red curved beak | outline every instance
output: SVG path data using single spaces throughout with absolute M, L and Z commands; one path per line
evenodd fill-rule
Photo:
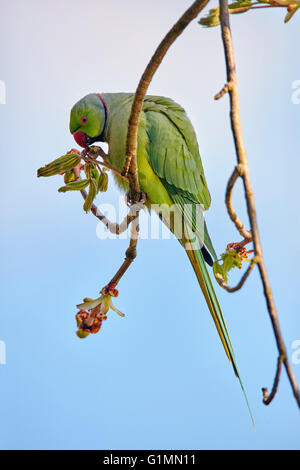
M 73 136 L 75 140 L 78 145 L 84 148 L 87 146 L 87 136 L 83 132 L 79 131 L 73 133 Z

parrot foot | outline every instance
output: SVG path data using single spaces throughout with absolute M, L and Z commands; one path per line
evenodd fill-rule
M 126 205 L 129 207 L 131 207 L 133 203 L 130 196 L 130 190 L 127 190 L 124 197 Z M 138 204 L 142 204 L 143 205 L 146 201 L 147 197 L 145 193 L 143 192 L 141 192 L 140 195 L 140 201 L 139 199 Z

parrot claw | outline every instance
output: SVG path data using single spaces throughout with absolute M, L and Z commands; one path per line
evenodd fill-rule
M 129 190 L 127 190 L 124 197 L 125 203 L 129 208 L 130 203 L 129 194 Z
M 140 199 L 139 203 L 142 204 L 144 204 L 146 201 L 147 197 L 145 193 L 143 192 L 142 191 L 140 195 Z
M 129 207 L 133 206 L 132 205 L 132 202 L 130 196 L 130 190 L 127 190 L 124 197 L 126 205 Z M 143 192 L 141 192 L 140 195 L 140 201 L 139 199 L 138 204 L 142 204 L 143 205 L 146 201 L 147 197 L 145 193 Z

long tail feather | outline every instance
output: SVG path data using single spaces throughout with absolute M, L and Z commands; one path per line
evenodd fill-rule
M 232 364 L 235 373 L 239 380 L 251 418 L 254 429 L 255 427 L 253 417 L 245 390 L 239 373 L 235 356 L 220 306 L 211 281 L 201 250 L 195 250 L 187 249 L 186 251 L 197 277 L 199 284 L 201 288 L 209 309 L 214 321 L 225 351 L 228 358 Z
M 178 240 L 185 249 L 196 275 L 210 312 L 212 316 L 227 356 L 233 367 L 235 374 L 239 380 L 245 399 L 250 415 L 253 427 L 255 430 L 255 426 L 253 417 L 245 390 L 239 372 L 233 348 L 229 336 L 222 312 L 207 269 L 205 260 L 203 254 L 203 247 L 196 250 L 184 235 L 183 238 Z M 174 220 L 171 219 L 167 220 L 159 214 L 161 219 L 170 229 L 174 234 Z M 180 201 L 179 209 L 181 205 L 182 205 Z M 213 247 L 212 252 L 214 253 Z

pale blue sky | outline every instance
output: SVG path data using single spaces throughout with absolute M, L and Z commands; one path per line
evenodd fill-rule
M 253 274 L 241 292 L 231 296 L 216 286 L 258 430 L 253 432 L 240 387 L 226 358 L 203 298 L 185 254 L 176 240 L 140 240 L 138 247 L 138 258 L 119 285 L 120 295 L 114 304 L 127 314 L 122 320 L 112 312 L 100 333 L 80 341 L 75 335 L 75 306 L 84 296 L 95 297 L 120 264 L 127 246 L 127 241 L 99 240 L 96 236 L 96 218 L 83 212 L 80 194 L 60 194 L 61 178 L 36 179 L 36 169 L 75 146 L 68 129 L 69 110 L 80 97 L 90 92 L 134 91 L 139 77 L 159 41 L 191 2 L 183 0 L 123 1 L 36 0 L 1 2 L 1 78 L 7 86 L 6 105 L 0 105 L 3 168 L 2 199 L 3 228 L 1 232 L 3 255 L 1 266 L 2 299 L 0 339 L 6 343 L 7 365 L 1 365 L 0 447 L 12 449 L 132 449 L 299 448 L 299 412 L 284 372 L 277 396 L 270 408 L 262 404 L 261 387 L 272 385 L 277 357 L 274 340 L 257 272 Z M 284 11 L 276 10 L 234 16 L 232 21 L 241 99 L 242 121 L 256 200 L 263 247 L 288 352 L 292 354 L 292 342 L 300 338 L 299 289 L 299 133 L 300 105 L 291 104 L 292 82 L 300 80 L 299 57 L 299 14 L 284 26 Z M 236 161 L 229 126 L 227 97 L 217 103 L 212 99 L 225 83 L 225 69 L 219 29 L 205 30 L 195 21 L 173 46 L 151 84 L 149 92 L 171 97 L 184 106 L 195 127 L 212 200 L 206 220 L 218 254 L 228 242 L 240 240 L 224 211 L 224 187 Z M 238 185 L 233 199 L 237 210 L 245 220 L 244 201 Z M 118 195 L 114 184 L 99 202 L 117 201 Z M 295 376 L 300 384 L 300 364 L 294 364 Z M 236 281 L 240 273 L 234 273 L 230 280 Z

